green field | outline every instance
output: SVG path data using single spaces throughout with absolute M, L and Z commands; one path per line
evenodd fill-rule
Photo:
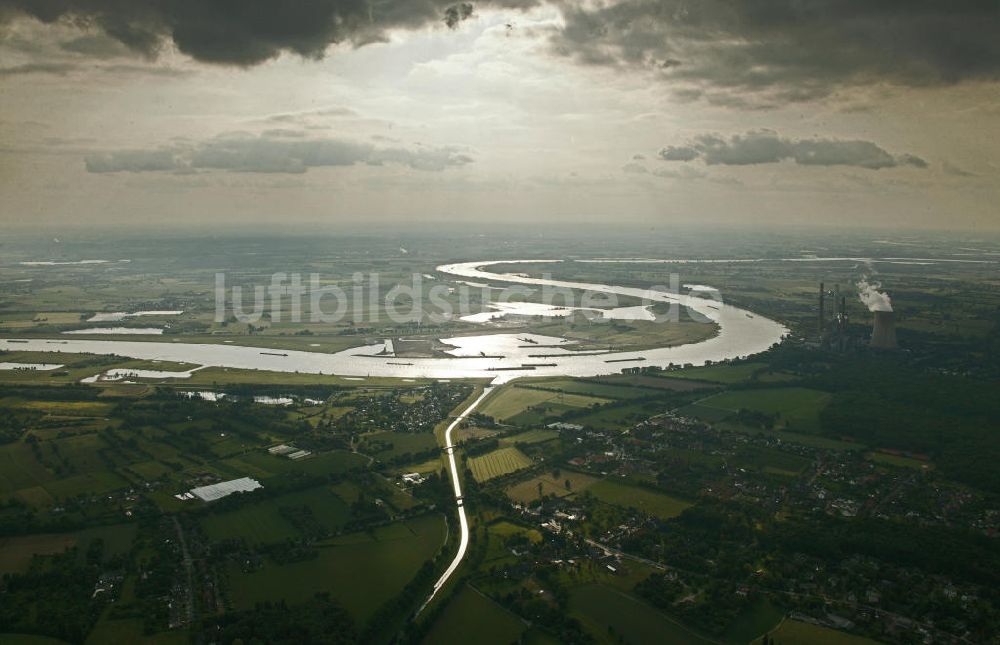
M 600 377 L 598 382 L 619 386 L 627 386 L 631 388 L 642 388 L 636 393 L 645 396 L 651 394 L 650 390 L 673 391 L 685 392 L 713 388 L 714 384 L 693 379 L 671 378 L 666 375 L 649 374 L 627 375 L 620 374 L 610 376 Z M 669 372 L 668 374 L 677 374 L 677 372 Z
M 83 529 L 68 533 L 35 534 L 22 536 L 0 537 L 0 576 L 6 573 L 23 573 L 28 570 L 35 555 L 43 556 L 63 553 L 68 549 L 76 547 L 78 556 L 82 558 L 93 541 L 100 539 L 103 543 L 103 557 L 122 556 L 127 555 L 136 533 L 136 524 L 119 524 Z
M 608 403 L 609 399 L 573 394 L 531 389 L 515 386 L 509 386 L 501 389 L 489 398 L 480 413 L 502 421 L 511 419 L 533 407 L 547 405 L 556 406 L 560 409 L 586 408 L 596 404 Z
M 774 605 L 766 598 L 761 598 L 748 607 L 729 624 L 724 633 L 725 639 L 732 642 L 741 643 L 748 643 L 779 625 L 784 618 L 784 610 Z
M 481 482 L 518 471 L 533 465 L 532 460 L 515 447 L 503 447 L 481 456 L 469 458 L 468 465 L 476 480 Z
M 47 468 L 36 460 L 28 444 L 21 442 L 17 442 L 0 446 L 0 494 L 8 494 L 22 488 L 27 488 L 47 482 L 55 478 Z
M 432 473 L 437 473 L 446 468 L 446 461 L 441 457 L 437 457 L 426 461 L 409 463 L 396 468 L 397 473 L 411 473 L 415 472 L 424 475 Z
M 769 633 L 770 638 L 778 645 L 877 645 L 878 641 L 864 637 L 854 635 L 806 622 L 790 619 L 786 619 L 774 630 Z M 762 644 L 762 637 L 752 642 L 756 645 Z
M 819 422 L 819 414 L 832 398 L 829 393 L 801 387 L 774 388 L 728 391 L 698 401 L 697 406 L 735 413 L 741 409 L 745 409 L 777 416 L 776 428 L 807 433 L 818 433 L 820 429 Z
M 47 483 L 42 487 L 56 500 L 74 497 L 81 494 L 92 495 L 98 495 L 128 486 L 127 481 L 112 471 L 105 470 L 98 471 L 72 476 Z
M 256 603 L 285 601 L 294 604 L 311 598 L 318 593 L 328 593 L 363 623 L 385 602 L 397 594 L 412 578 L 424 562 L 434 557 L 444 543 L 446 531 L 442 515 L 426 515 L 415 519 L 398 522 L 367 532 L 346 535 L 320 544 L 317 558 L 284 565 L 269 562 L 254 572 L 243 572 L 234 563 L 229 570 L 229 587 L 233 605 L 238 609 L 252 609 Z
M 43 636 L 28 634 L 0 633 L 0 643 L 7 645 L 65 645 L 65 641 L 54 638 Z
M 140 617 L 130 619 L 103 620 L 98 623 L 85 641 L 85 645 L 102 645 L 108 643 L 136 643 L 140 642 L 146 645 L 183 645 L 190 642 L 188 634 L 182 630 L 166 631 L 155 634 L 145 634 L 143 621 Z
M 82 529 L 74 533 L 79 551 L 78 555 L 82 559 L 91 543 L 96 540 L 101 540 L 103 547 L 103 554 L 105 558 L 120 556 L 124 557 L 128 555 L 137 532 L 137 524 L 116 524 Z
M 281 372 L 243 369 L 210 367 L 194 373 L 190 379 L 184 379 L 184 385 L 209 386 L 216 386 L 220 384 L 248 384 L 285 385 L 289 386 L 322 384 L 346 387 L 371 386 L 413 387 L 430 381 L 416 378 L 413 383 L 399 378 L 381 377 L 363 377 L 361 381 L 355 378 L 320 374 Z M 273 337 L 262 337 L 263 342 L 260 346 L 275 349 L 285 349 L 277 345 L 281 343 L 272 343 Z M 219 343 L 217 337 L 214 342 Z
M 756 372 L 767 367 L 764 363 L 742 363 L 733 365 L 717 365 L 697 367 L 690 367 L 664 373 L 664 377 L 680 379 L 691 379 L 723 384 L 731 384 L 749 381 Z
M 734 411 L 726 409 L 701 405 L 700 402 L 681 407 L 677 412 L 680 416 L 692 417 L 710 423 L 715 423 L 723 421 L 734 416 Z
M 501 445 L 515 445 L 519 443 L 530 444 L 547 442 L 559 437 L 559 432 L 554 430 L 540 429 L 535 429 L 504 437 L 500 441 Z
M 214 541 L 241 539 L 251 544 L 279 542 L 283 540 L 303 537 L 301 532 L 288 518 L 282 509 L 297 509 L 307 508 L 317 524 L 329 531 L 335 530 L 351 519 L 349 505 L 326 486 L 268 499 L 228 512 L 210 515 L 203 520 L 202 525 L 209 538 Z
M 491 438 L 501 433 L 498 428 L 486 428 L 475 426 L 469 426 L 467 427 L 461 427 L 457 429 L 458 435 L 457 442 L 459 443 L 471 439 L 475 440 L 480 439 Z
M 664 406 L 654 401 L 636 401 L 629 404 L 601 409 L 572 419 L 572 423 L 590 427 L 595 429 L 621 432 L 628 429 L 640 421 L 653 415 L 664 411 Z
M 713 641 L 703 638 L 642 601 L 607 586 L 596 584 L 576 588 L 570 595 L 569 607 L 571 615 L 581 621 L 592 635 L 606 643 L 617 643 L 620 636 L 625 643 L 669 643 L 673 645 L 711 645 Z
M 504 562 L 517 562 L 508 545 L 510 539 L 516 536 L 522 537 L 532 544 L 538 544 L 543 540 L 543 536 L 538 529 L 526 527 L 507 520 L 501 520 L 487 526 L 485 533 L 487 546 L 483 560 L 491 566 Z
M 798 455 L 780 450 L 755 446 L 748 446 L 741 449 L 731 461 L 733 465 L 749 469 L 754 469 L 773 474 L 789 476 L 796 476 L 802 473 L 810 464 L 810 460 Z
M 360 450 L 381 459 L 389 459 L 408 454 L 418 453 L 437 448 L 438 444 L 433 433 L 429 432 L 416 433 L 394 432 L 376 432 L 362 435 Z
M 473 642 L 485 644 L 506 645 L 518 642 L 521 636 L 529 627 L 526 623 L 494 601 L 469 586 L 464 586 L 456 593 L 423 641 L 427 644 L 449 644 L 462 645 Z
M 533 543 L 541 542 L 543 538 L 542 534 L 535 528 L 526 528 L 520 525 L 504 520 L 488 525 L 487 531 L 491 536 L 495 535 L 504 538 L 514 535 L 523 534 Z
M 753 435 L 765 434 L 785 442 L 827 450 L 863 450 L 866 446 L 860 443 L 829 438 L 822 436 L 778 430 L 767 430 L 759 428 L 751 428 L 738 423 L 723 421 L 716 426 L 726 430 Z M 710 411 L 710 408 L 703 408 Z
M 77 544 L 77 535 L 69 534 L 46 534 L 0 538 L 0 578 L 3 574 L 12 573 L 23 573 L 28 570 L 34 555 L 46 555 L 62 553 Z
M 533 333 L 569 338 L 578 341 L 571 347 L 575 350 L 606 350 L 611 347 L 618 351 L 634 351 L 658 347 L 673 346 L 703 341 L 716 335 L 719 329 L 717 325 L 694 321 L 682 310 L 679 319 L 668 324 L 654 321 L 635 320 L 594 323 L 581 314 L 563 318 L 551 318 L 529 325 L 527 329 Z M 628 302 L 627 297 L 619 296 L 618 302 Z M 539 354 L 545 354 L 545 348 L 539 348 Z
M 316 454 L 310 457 L 293 463 L 296 471 L 311 475 L 323 476 L 333 474 L 341 474 L 361 468 L 368 464 L 369 459 L 363 455 L 342 450 L 334 450 Z
M 529 381 L 526 386 L 548 390 L 555 390 L 563 392 L 612 399 L 629 399 L 647 396 L 652 393 L 624 384 L 620 385 L 589 380 L 568 378 Z
M 530 503 L 539 499 L 539 484 L 542 484 L 542 494 L 562 497 L 580 493 L 599 480 L 589 475 L 565 470 L 558 478 L 553 477 L 551 473 L 545 473 L 510 486 L 506 492 L 512 500 L 522 503 Z M 569 489 L 565 486 L 568 479 L 570 483 Z
M 873 451 L 866 454 L 866 459 L 876 463 L 902 468 L 916 469 L 918 470 L 929 469 L 933 467 L 930 462 L 907 457 L 900 455 L 896 455 L 880 452 Z
M 99 417 L 105 417 L 111 412 L 113 405 L 109 403 L 90 401 L 25 401 L 19 407 L 39 410 L 50 416 Z
M 606 479 L 594 483 L 587 490 L 599 500 L 606 503 L 626 508 L 634 508 L 638 510 L 663 519 L 669 519 L 678 515 L 692 504 L 669 495 Z

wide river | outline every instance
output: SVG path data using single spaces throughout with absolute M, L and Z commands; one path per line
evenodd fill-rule
M 514 263 L 508 260 L 470 262 L 438 266 L 438 272 L 473 280 L 591 291 L 658 302 L 681 304 L 719 324 L 719 333 L 707 341 L 629 352 L 575 354 L 564 339 L 522 334 L 490 334 L 442 339 L 457 346 L 453 358 L 402 358 L 381 354 L 386 344 L 357 347 L 335 353 L 309 352 L 233 345 L 117 340 L 1 339 L 0 347 L 9 350 L 109 354 L 139 359 L 181 362 L 206 366 L 361 377 L 438 378 L 491 378 L 498 384 L 522 376 L 592 376 L 618 373 L 624 367 L 642 366 L 695 365 L 758 354 L 779 342 L 788 331 L 782 324 L 736 307 L 703 298 L 654 290 L 528 277 L 518 274 L 497 274 L 485 269 L 491 265 Z

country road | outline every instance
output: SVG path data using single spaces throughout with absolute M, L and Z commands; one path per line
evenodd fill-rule
M 459 414 L 447 427 L 445 433 L 445 450 L 447 451 L 460 525 L 460 540 L 458 550 L 453 560 L 436 583 L 430 595 L 417 612 L 419 614 L 432 601 L 435 596 L 457 569 L 463 560 L 468 547 L 469 539 L 469 527 L 462 497 L 461 484 L 454 452 L 455 448 L 452 436 L 453 431 L 493 390 L 494 386 L 487 386 L 480 395 Z

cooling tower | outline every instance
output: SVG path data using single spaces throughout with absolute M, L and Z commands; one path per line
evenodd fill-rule
M 892 311 L 874 311 L 874 320 L 872 334 L 870 343 L 871 347 L 886 349 L 892 349 L 897 347 L 895 328 L 894 315 Z

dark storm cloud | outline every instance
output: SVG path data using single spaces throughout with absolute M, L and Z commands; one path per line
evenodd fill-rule
M 416 28 L 435 23 L 446 23 L 450 28 L 472 15 L 473 5 L 444 0 L 297 0 L 291 2 L 265 0 L 0 0 L 0 22 L 12 20 L 19 15 L 29 15 L 47 23 L 63 20 L 97 28 L 108 37 L 145 56 L 154 57 L 165 41 L 173 41 L 179 50 L 201 61 L 246 66 L 260 63 L 286 51 L 313 58 L 320 57 L 329 45 L 340 43 L 358 45 L 384 40 L 386 31 L 395 28 Z M 534 0 L 493 0 L 484 4 L 519 8 L 532 5 Z M 101 48 L 99 43 L 77 43 L 74 50 Z
M 572 2 L 560 3 L 566 23 L 553 42 L 558 52 L 590 64 L 640 66 L 655 70 L 666 77 L 705 89 L 704 98 L 725 102 L 724 94 L 759 93 L 781 102 L 809 100 L 841 87 L 883 81 L 914 86 L 948 84 L 969 79 L 996 80 L 1000 71 L 1000 2 L 993 0 L 762 0 L 735 3 L 729 0 L 626 0 L 606 6 L 585 9 Z M 703 97 L 697 89 L 678 87 L 688 99 Z
M 91 65 L 82 65 L 70 62 L 42 62 L 24 64 L 7 67 L 0 67 L 0 78 L 29 75 L 42 75 L 65 76 L 84 73 L 102 73 L 118 77 L 129 75 L 136 75 L 170 77 L 180 77 L 189 75 L 191 71 L 167 67 L 152 67 L 126 63 Z
M 446 8 L 444 14 L 444 21 L 447 27 L 452 28 L 456 28 L 459 23 L 469 18 L 473 15 L 474 8 L 471 3 L 465 2 L 453 5 Z
M 135 172 L 168 171 L 180 170 L 182 165 L 173 151 L 165 149 L 158 150 L 132 150 L 116 151 L 111 153 L 88 156 L 85 161 L 87 171 L 94 173 L 118 172 L 122 171 Z
M 877 169 L 901 166 L 927 167 L 926 161 L 909 153 L 894 156 L 873 142 L 861 140 L 843 140 L 819 138 L 807 139 L 792 139 L 783 137 L 774 131 L 760 130 L 726 138 L 710 134 L 697 136 L 687 145 L 663 147 L 658 154 L 660 159 L 666 161 L 691 161 L 700 158 L 706 165 L 750 165 L 774 163 L 791 160 L 800 165 L 817 166 L 832 166 L 841 165 Z
M 260 173 L 305 173 L 309 168 L 345 166 L 360 164 L 374 165 L 397 164 L 424 171 L 439 171 L 472 163 L 474 159 L 457 148 L 419 146 L 414 148 L 392 147 L 378 147 L 371 144 L 337 139 L 303 139 L 283 131 L 279 133 L 272 132 L 259 136 L 240 134 L 219 137 L 196 144 L 146 150 L 126 150 L 90 155 L 84 159 L 87 172 L 98 173 L 131 172 L 187 172 L 201 170 L 218 170 Z
M 9 76 L 14 76 L 30 74 L 49 74 L 63 76 L 77 69 L 75 65 L 66 63 L 28 63 L 7 67 L 0 67 L 0 77 Z
M 128 49 L 120 42 L 105 35 L 84 35 L 59 44 L 60 48 L 66 51 L 101 59 L 109 59 L 127 55 Z
M 947 174 L 960 177 L 976 177 L 977 175 L 945 160 L 942 165 L 943 169 Z
M 841 87 L 885 81 L 915 86 L 948 84 L 970 79 L 996 80 L 1000 71 L 1000 3 L 996 0 L 815 0 L 624 0 L 612 3 L 582 3 L 571 0 L 551 0 L 563 13 L 563 24 L 552 37 L 555 51 L 585 63 L 646 68 L 676 82 L 671 86 L 678 98 L 737 108 L 758 107 L 819 98 Z M 344 43 L 355 46 L 384 40 L 389 29 L 415 29 L 436 24 L 452 28 L 474 15 L 476 7 L 529 8 L 544 0 L 484 0 L 476 3 L 445 0 L 115 0 L 0 0 L 0 26 L 27 14 L 47 23 L 62 21 L 88 28 L 86 35 L 61 44 L 65 50 L 94 57 L 113 57 L 123 48 L 152 58 L 167 41 L 197 60 L 248 67 L 289 51 L 310 58 L 320 57 L 331 44 Z
M 663 149 L 658 153 L 661 159 L 669 161 L 689 161 L 698 157 L 701 153 L 694 148 L 689 146 L 670 146 Z

